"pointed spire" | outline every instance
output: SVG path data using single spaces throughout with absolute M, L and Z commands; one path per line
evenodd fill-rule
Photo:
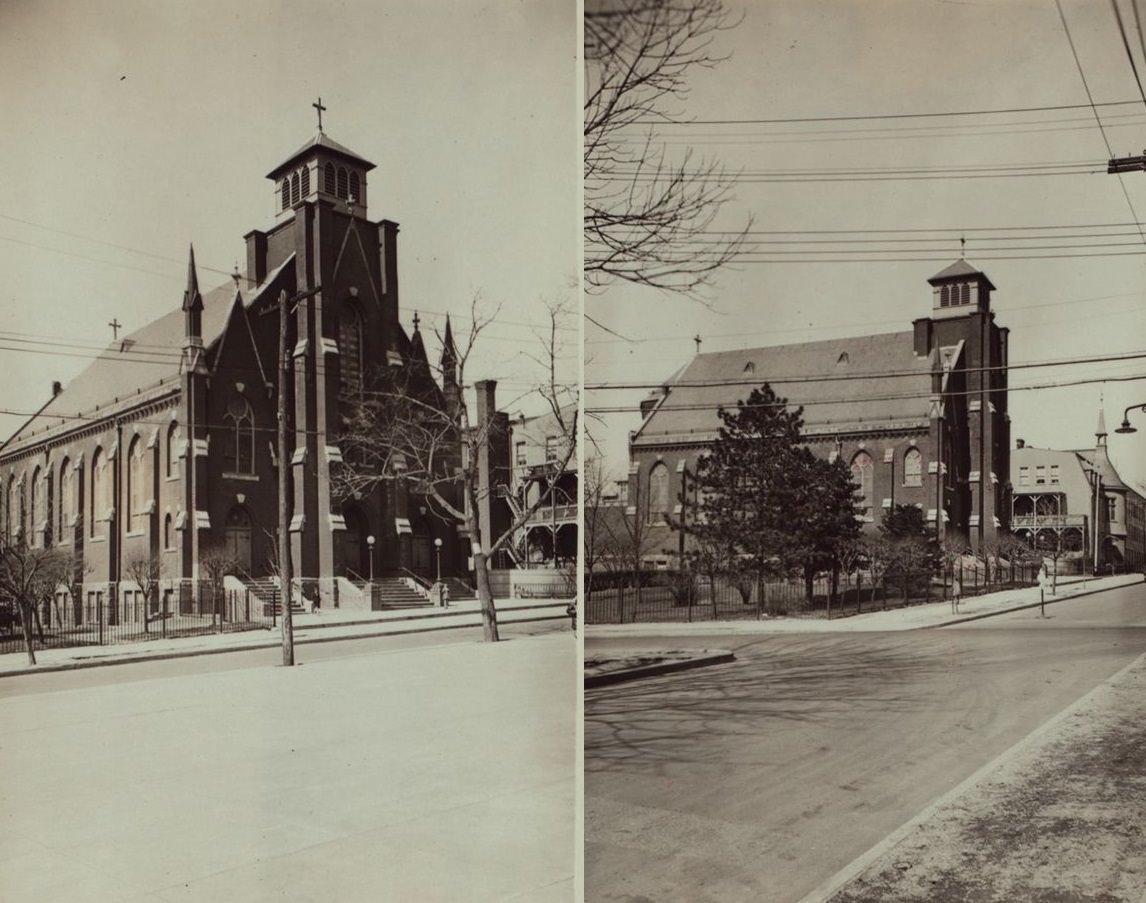
M 448 312 L 443 338 L 443 346 L 441 358 L 441 366 L 444 384 L 455 384 L 457 380 L 457 352 L 452 333 L 451 321 Z
M 1105 425 L 1104 416 L 1104 412 L 1100 406 L 1097 424 L 1095 434 L 1097 442 L 1095 443 L 1098 445 L 1104 445 L 1108 434 Z
M 198 285 L 193 246 L 191 244 L 189 258 L 187 284 L 182 307 L 184 311 L 202 310 L 203 304 Z

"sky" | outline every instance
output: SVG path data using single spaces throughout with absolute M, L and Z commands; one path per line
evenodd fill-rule
M 579 307 L 579 153 L 577 21 L 569 0 L 465 0 L 298 2 L 198 0 L 188 3 L 135 0 L 5 0 L 0 5 L 0 119 L 4 124 L 5 201 L 0 207 L 0 361 L 6 377 L 0 433 L 6 437 L 49 396 L 53 380 L 69 383 L 113 336 L 113 319 L 129 332 L 181 304 L 191 242 L 203 291 L 225 281 L 236 263 L 245 267 L 244 233 L 274 225 L 274 184 L 264 176 L 316 134 L 315 100 L 322 97 L 325 134 L 376 164 L 369 177 L 369 218 L 398 221 L 402 320 L 408 332 L 417 310 L 432 356 L 448 311 L 457 334 L 467 332 L 471 298 L 480 296 L 482 313 L 498 315 L 479 340 L 466 380 L 497 379 L 499 404 L 509 412 L 540 413 L 537 332 L 547 326 L 549 304 Z M 573 382 L 579 365 L 579 325 L 574 312 L 563 323 L 562 376 Z
M 655 134 L 674 153 L 691 146 L 697 155 L 722 161 L 738 177 L 713 229 L 740 229 L 751 221 L 752 241 L 767 242 L 721 273 L 701 301 L 621 284 L 587 296 L 585 313 L 621 337 L 586 323 L 587 424 L 613 471 L 623 476 L 628 432 L 640 426 L 636 406 L 647 390 L 591 390 L 604 383 L 662 383 L 695 355 L 697 334 L 705 352 L 904 330 L 931 310 L 929 278 L 963 255 L 997 286 L 992 302 L 999 324 L 1010 328 L 1011 364 L 1146 352 L 1146 241 L 1136 224 L 1146 223 L 1146 172 L 1107 176 L 1108 149 L 1088 102 L 1088 90 L 1097 107 L 1113 156 L 1141 154 L 1146 146 L 1146 109 L 1108 0 L 1061 0 L 1085 84 L 1054 0 L 784 0 L 743 3 L 725 0 L 741 23 L 718 37 L 712 50 L 732 56 L 713 69 L 693 72 L 688 95 L 674 112 L 689 125 L 660 127 Z M 1049 448 L 1092 448 L 1100 406 L 1104 409 L 1111 457 L 1125 479 L 1146 487 L 1146 412 L 1129 415 L 1141 432 L 1130 436 L 1113 434 L 1127 405 L 1146 403 L 1146 358 L 1124 362 L 1013 370 L 1010 376 L 1011 437 Z M 1118 0 L 1139 74 L 1146 76 L 1131 0 Z M 990 114 L 979 112 L 1065 106 L 1073 109 Z M 594 417 L 595 409 L 628 406 L 628 413 Z M 1094 382 L 1034 390 L 1022 387 L 1082 380 Z M 919 117 L 905 114 L 972 113 L 977 115 Z

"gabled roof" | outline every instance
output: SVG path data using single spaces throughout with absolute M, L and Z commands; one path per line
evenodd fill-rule
M 830 434 L 876 427 L 926 428 L 929 422 L 932 363 L 928 357 L 915 355 L 913 332 L 899 332 L 698 355 L 666 384 L 667 394 L 634 437 L 633 446 L 660 444 L 670 442 L 710 441 L 720 426 L 717 407 L 732 408 L 763 382 L 770 382 L 777 394 L 788 399 L 791 406 L 804 406 L 805 435 Z M 879 375 L 893 372 L 910 374 L 906 376 Z M 788 382 L 788 378 L 816 380 Z
M 182 352 L 185 337 L 184 312 L 180 306 L 110 345 L 38 413 L 19 429 L 1 448 L 6 453 L 29 440 L 36 440 L 49 430 L 65 425 L 79 425 L 82 420 L 101 410 L 165 386 L 176 387 L 181 376 Z M 248 310 L 262 297 L 263 293 L 294 260 L 293 254 L 244 297 L 230 280 L 202 296 L 202 341 L 208 352 L 212 351 L 223 333 L 237 296 L 243 307 Z
M 302 157 L 310 155 L 317 149 L 322 149 L 362 166 L 365 172 L 375 168 L 374 164 L 330 138 L 324 132 L 317 132 L 314 136 L 294 153 L 267 174 L 267 178 L 274 179 L 284 170 L 292 166 Z

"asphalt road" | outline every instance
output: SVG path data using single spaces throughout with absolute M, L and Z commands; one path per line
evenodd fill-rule
M 281 666 L 282 656 L 281 645 L 263 649 L 210 654 L 81 669 L 0 678 L 0 699 L 32 693 L 50 692 L 140 681 L 257 668 Z M 396 635 L 352 637 L 332 642 L 295 644 L 295 661 L 297 666 L 389 651 L 482 642 L 482 630 L 479 626 Z M 562 619 L 515 624 L 503 622 L 498 626 L 502 640 L 570 631 L 568 621 Z
M 585 898 L 592 903 L 650 903 L 654 901 L 797 901 L 960 782 L 1146 651 L 1146 585 L 1136 585 L 1049 607 L 1045 620 L 1034 609 L 946 629 L 881 634 L 863 633 L 589 640 L 586 649 L 679 647 L 732 648 L 736 663 L 588 691 L 585 695 Z

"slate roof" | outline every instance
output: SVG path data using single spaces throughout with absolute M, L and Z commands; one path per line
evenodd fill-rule
M 927 281 L 933 285 L 938 282 L 953 278 L 960 278 L 973 277 L 982 278 L 993 291 L 995 287 L 990 281 L 985 274 L 961 258 L 950 265 Z
M 374 164 L 330 138 L 324 132 L 317 132 L 315 136 L 267 174 L 267 178 L 276 178 L 281 171 L 293 165 L 298 158 L 308 154 L 316 148 L 321 148 L 360 164 L 368 171 L 375 168 Z
M 931 363 L 928 357 L 914 355 L 913 332 L 898 332 L 751 349 L 700 354 L 665 384 L 668 394 L 635 435 L 632 444 L 637 447 L 674 442 L 710 442 L 719 426 L 718 405 L 730 408 L 764 382 L 770 382 L 777 394 L 788 399 L 792 406 L 804 405 L 805 435 L 826 434 L 877 428 L 926 428 L 929 422 L 929 398 L 931 390 Z M 777 382 L 771 380 L 820 378 L 837 376 L 850 378 L 803 382 Z M 909 376 L 880 376 L 890 372 L 907 372 Z
M 139 329 L 112 343 L 79 375 L 14 434 L 0 449 L 5 455 L 28 441 L 38 441 L 47 431 L 66 424 L 76 426 L 83 422 L 77 415 L 89 416 L 98 410 L 103 411 L 114 405 L 169 387 L 173 389 L 179 385 L 185 329 L 183 309 L 179 306 Z M 209 352 L 221 337 L 237 294 L 246 310 L 255 304 L 263 292 L 294 259 L 293 253 L 258 286 L 244 294 L 239 293 L 231 280 L 203 295 L 201 330 L 204 346 Z

